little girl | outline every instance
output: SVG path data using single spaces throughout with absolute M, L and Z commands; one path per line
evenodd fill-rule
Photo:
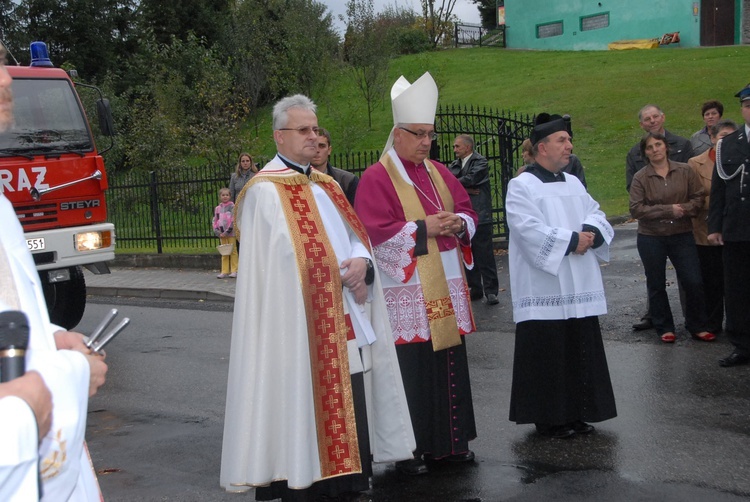
M 214 209 L 213 224 L 214 234 L 219 237 L 221 244 L 232 244 L 232 251 L 230 255 L 222 255 L 222 260 L 221 273 L 216 276 L 222 279 L 227 277 L 236 278 L 238 266 L 238 254 L 236 244 L 236 240 L 233 227 L 233 212 L 234 204 L 231 200 L 231 194 L 229 188 L 221 188 L 219 191 L 220 204 Z

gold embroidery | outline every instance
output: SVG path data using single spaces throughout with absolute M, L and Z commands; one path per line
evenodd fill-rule
M 59 429 L 54 436 L 54 442 L 58 444 L 59 447 L 41 461 L 40 470 L 42 479 L 46 481 L 59 475 L 63 465 L 67 459 L 67 441 L 62 439 L 62 429 Z

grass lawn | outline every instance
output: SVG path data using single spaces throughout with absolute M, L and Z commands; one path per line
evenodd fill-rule
M 725 118 L 741 121 L 738 104 L 734 94 L 750 81 L 750 46 L 732 46 L 717 48 L 664 48 L 648 50 L 584 52 L 522 51 L 492 48 L 455 49 L 402 57 L 392 61 L 388 88 L 401 74 L 412 82 L 425 71 L 430 71 L 439 85 L 441 105 L 471 105 L 534 114 L 544 111 L 571 115 L 573 120 L 575 152 L 583 162 L 590 191 L 610 217 L 628 214 L 624 176 L 624 161 L 628 149 L 639 140 L 642 133 L 637 120 L 638 110 L 647 103 L 656 103 L 666 112 L 666 128 L 677 134 L 688 137 L 703 125 L 699 106 L 708 99 L 718 99 L 725 104 Z M 319 106 L 319 124 L 332 131 L 334 151 L 381 149 L 393 124 L 389 100 L 380 103 L 374 112 L 372 129 L 368 128 L 365 103 L 350 75 L 343 72 L 330 75 L 328 86 L 311 96 Z M 275 150 L 271 139 L 270 109 L 261 110 L 259 137 L 253 140 L 260 148 L 252 154 L 269 155 Z M 452 137 L 440 141 L 452 142 Z

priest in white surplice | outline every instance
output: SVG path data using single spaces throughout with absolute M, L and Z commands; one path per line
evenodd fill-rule
M 38 272 L 27 246 L 23 231 L 10 201 L 0 192 L 0 219 L 3 223 L 0 233 L 0 312 L 21 311 L 27 316 L 29 327 L 29 340 L 25 358 L 26 375 L 0 386 L 0 501 L 44 501 L 85 502 L 101 500 L 97 479 L 84 442 L 88 400 L 104 382 L 107 367 L 101 356 L 92 355 L 82 342 L 83 334 L 64 331 L 50 322 Z M 5 50 L 0 43 L 0 134 L 12 125 L 11 78 L 4 66 Z M 28 378 L 35 380 L 34 385 L 26 388 L 36 394 L 28 398 L 13 389 L 16 385 L 26 386 Z M 40 415 L 40 402 L 51 398 L 52 405 L 51 418 L 48 412 Z M 27 191 L 23 196 L 31 198 Z
M 539 114 L 531 136 L 536 162 L 509 183 L 505 208 L 510 232 L 509 261 L 514 320 L 517 324 L 510 410 L 510 420 L 520 424 L 534 423 L 539 433 L 549 437 L 562 438 L 592 432 L 595 428 L 586 422 L 599 422 L 616 416 L 616 410 L 598 318 L 608 310 L 598 260 L 609 261 L 609 245 L 614 236 L 614 231 L 596 202 L 577 178 L 561 171 L 569 162 L 572 146 L 566 122 L 559 115 Z
M 274 138 L 279 152 L 243 189 L 236 206 L 241 252 L 232 334 L 220 484 L 229 491 L 242 491 L 255 486 L 256 500 L 307 500 L 369 490 L 370 452 L 376 462 L 393 462 L 411 457 L 415 442 L 376 265 L 372 261 L 369 239 L 339 185 L 329 176 L 311 168 L 310 162 L 316 152 L 318 123 L 313 102 L 301 94 L 279 100 L 273 111 Z

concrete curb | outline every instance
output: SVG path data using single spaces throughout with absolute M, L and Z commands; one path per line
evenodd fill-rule
M 108 287 L 87 287 L 87 296 L 110 297 L 153 298 L 180 300 L 200 300 L 224 302 L 234 302 L 234 295 L 196 290 L 181 290 L 148 288 Z

